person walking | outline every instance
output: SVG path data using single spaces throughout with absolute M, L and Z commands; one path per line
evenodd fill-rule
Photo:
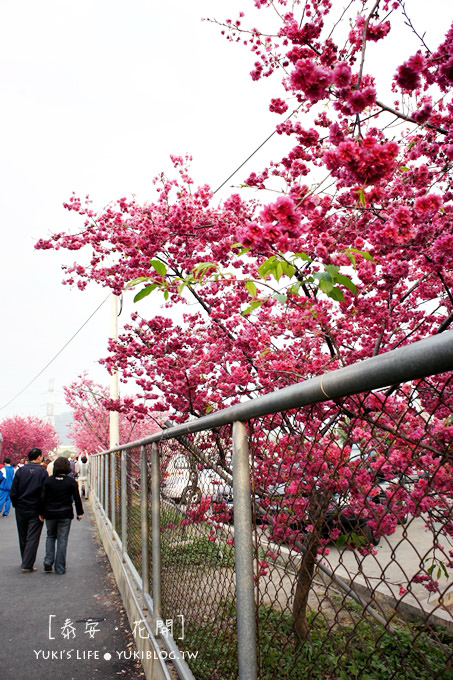
M 53 466 L 57 456 L 54 454 L 53 453 L 50 457 L 50 461 L 47 466 L 47 469 L 46 467 L 49 476 L 52 476 L 53 472 Z
M 88 495 L 88 490 L 87 486 L 88 480 L 88 469 L 89 465 L 88 458 L 86 453 L 82 453 L 79 458 L 77 463 L 78 469 L 78 474 L 77 479 L 79 488 L 79 492 L 81 496 L 86 498 Z
M 4 466 L 1 471 L 0 476 L 0 514 L 3 510 L 3 517 L 7 517 L 10 511 L 11 502 L 10 493 L 15 470 L 11 463 L 10 458 L 4 458 Z
M 33 448 L 28 455 L 29 462 L 18 469 L 14 476 L 10 493 L 11 502 L 15 511 L 23 573 L 29 573 L 35 571 L 34 566 L 43 524 L 39 517 L 39 505 L 42 485 L 48 476 L 46 469 L 41 466 L 42 458 L 41 449 Z
M 71 470 L 70 460 L 64 457 L 59 457 L 54 462 L 53 475 L 46 479 L 42 487 L 39 505 L 39 519 L 46 522 L 47 531 L 46 546 L 44 561 L 44 572 L 51 572 L 53 567 L 56 574 L 64 574 L 66 570 L 66 556 L 68 540 L 72 519 L 74 518 L 73 507 L 73 502 L 75 503 L 77 520 L 81 521 L 84 512 L 76 480 L 70 476 Z
M 70 462 L 71 470 L 69 474 L 69 476 L 74 478 L 75 480 L 77 477 L 77 458 L 76 454 L 72 454 L 70 457 L 69 462 Z

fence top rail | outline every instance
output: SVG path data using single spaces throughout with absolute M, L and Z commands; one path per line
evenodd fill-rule
M 216 428 L 239 421 L 245 422 L 250 419 L 313 404 L 332 400 L 453 370 L 453 331 L 446 331 L 439 334 L 388 352 L 324 374 L 259 397 L 161 431 L 146 437 L 94 455 L 101 455 L 122 450 L 127 450 L 201 431 Z

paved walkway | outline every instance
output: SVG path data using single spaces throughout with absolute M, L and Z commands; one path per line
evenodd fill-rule
M 20 557 L 14 511 L 6 518 L 0 517 L 0 608 L 1 614 L 0 637 L 0 680 L 15 680 L 32 677 L 36 680 L 109 680 L 124 676 L 130 680 L 144 679 L 140 663 L 133 660 L 135 648 L 127 619 L 106 558 L 98 544 L 89 506 L 85 502 L 85 516 L 81 522 L 73 521 L 69 538 L 66 575 L 43 572 L 43 561 L 46 529 L 44 525 L 34 573 L 23 574 L 20 567 Z

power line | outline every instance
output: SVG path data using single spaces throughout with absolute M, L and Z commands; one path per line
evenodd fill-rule
M 110 293 L 94 311 L 79 328 L 65 344 L 39 372 L 39 373 L 34 376 L 14 397 L 0 408 L 2 410 L 11 404 L 16 399 L 35 382 L 68 346 L 99 310 L 106 301 L 110 298 Z
M 213 193 L 213 195 L 217 193 L 241 168 L 270 140 L 276 133 L 276 129 L 246 158 L 236 169 Z M 286 122 L 298 111 L 300 107 L 298 107 L 286 118 L 284 122 Z

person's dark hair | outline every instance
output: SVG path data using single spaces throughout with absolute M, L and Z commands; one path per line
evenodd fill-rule
M 42 455 L 42 451 L 38 448 L 33 448 L 28 454 L 28 459 L 29 461 L 33 461 L 35 460 Z
M 69 459 L 65 457 L 58 457 L 55 461 L 53 467 L 53 475 L 55 476 L 68 475 L 71 471 L 71 467 Z
M 87 458 L 86 455 L 83 455 L 81 458 L 81 462 L 85 464 L 87 462 Z
M 8 466 L 11 462 L 10 457 L 9 459 L 8 457 L 4 459 L 4 464 L 8 464 Z

